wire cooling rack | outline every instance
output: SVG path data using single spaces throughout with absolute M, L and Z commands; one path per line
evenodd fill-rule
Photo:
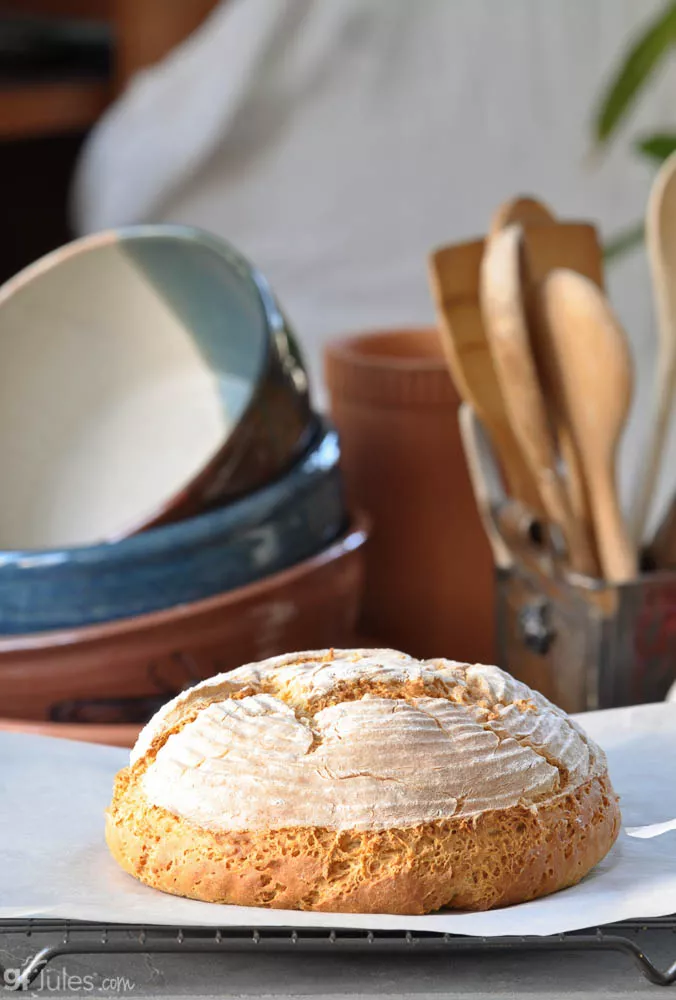
M 0 920 L 0 935 L 24 935 L 30 951 L 31 937 L 48 935 L 50 942 L 29 955 L 19 972 L 5 988 L 18 991 L 27 989 L 53 960 L 66 955 L 199 954 L 255 951 L 338 952 L 373 951 L 405 952 L 410 950 L 470 954 L 493 952 L 554 952 L 558 951 L 615 952 L 629 957 L 648 980 L 657 985 L 666 986 L 676 982 L 676 959 L 665 969 L 660 969 L 642 949 L 638 939 L 641 932 L 656 930 L 671 932 L 674 936 L 674 953 L 676 957 L 676 920 L 675 916 L 642 921 L 627 921 L 607 926 L 549 936 L 505 937 L 478 937 L 446 934 L 381 931 L 257 928 L 184 928 L 41 920 Z M 0 964 L 0 980 L 5 971 Z

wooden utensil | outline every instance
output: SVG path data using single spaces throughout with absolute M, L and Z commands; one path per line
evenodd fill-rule
M 510 494 L 542 517 L 545 513 L 538 490 L 513 434 L 495 373 L 479 304 L 480 267 L 484 249 L 484 240 L 444 247 L 430 255 L 429 267 L 430 286 L 437 310 L 439 328 L 450 370 L 459 393 L 472 405 L 489 435 L 505 474 Z M 546 226 L 545 219 L 553 219 L 548 209 L 533 198 L 516 198 L 500 207 L 493 221 L 494 228 L 520 213 L 524 219 L 539 219 L 540 223 L 524 228 L 524 256 L 529 282 L 539 281 L 553 266 L 571 266 L 601 285 L 603 281 L 601 248 L 595 228 L 587 223 L 551 222 Z
M 658 346 L 655 393 L 655 408 L 645 465 L 639 480 L 639 488 L 631 509 L 631 531 L 636 545 L 640 547 L 656 488 L 673 405 L 676 386 L 676 152 L 663 163 L 652 186 L 646 216 L 646 239 L 652 275 L 653 288 L 657 311 Z
M 471 405 L 487 431 L 503 469 L 511 495 L 542 515 L 544 511 L 536 485 L 522 455 L 509 423 L 501 390 L 496 377 L 479 305 L 479 274 L 484 245 L 483 240 L 442 248 L 431 255 L 429 265 L 430 284 L 437 311 L 439 328 L 449 368 L 459 394 Z
M 545 204 L 529 196 L 519 196 L 501 204 L 491 217 L 490 236 L 511 223 L 516 222 L 524 226 L 552 224 L 556 222 L 555 216 Z
M 603 254 L 597 230 L 592 224 L 581 222 L 554 222 L 548 227 L 543 225 L 525 228 L 523 235 L 522 258 L 526 305 L 529 323 L 533 323 L 529 304 L 532 291 L 554 268 L 568 268 L 589 278 L 600 288 L 604 288 L 603 263 Z M 591 544 L 594 539 L 590 528 L 591 518 L 584 480 L 574 448 L 571 443 L 567 427 L 559 422 L 557 428 L 559 448 L 566 467 L 566 485 L 575 517 L 584 524 Z
M 615 463 L 617 446 L 628 415 L 632 392 L 632 364 L 626 336 L 604 295 L 591 280 L 570 270 L 558 269 L 549 273 L 535 291 L 534 304 L 538 317 L 533 344 L 542 383 L 560 422 L 567 424 L 585 477 L 601 567 L 605 579 L 616 584 L 633 578 L 637 572 L 637 554 L 620 509 L 615 480 Z
M 603 272 L 603 253 L 597 230 L 591 223 L 559 220 L 545 204 L 529 196 L 520 196 L 504 203 L 494 213 L 490 229 L 490 237 L 510 223 L 519 223 L 524 227 L 523 248 L 524 265 L 528 284 L 538 283 L 554 267 L 569 268 L 587 276 L 602 288 L 604 283 Z
M 581 222 L 563 222 L 557 221 L 552 225 L 524 226 L 523 243 L 523 263 L 527 280 L 531 286 L 537 285 L 553 268 L 568 268 L 586 276 L 600 288 L 604 286 L 603 265 L 603 254 L 597 230 L 591 223 Z
M 548 518 L 560 527 L 566 543 L 570 567 L 576 572 L 592 576 L 597 573 L 597 563 L 583 524 L 576 519 L 558 467 L 558 455 L 532 352 L 523 296 L 521 249 L 523 234 L 522 227 L 512 224 L 491 237 L 486 248 L 481 269 L 481 304 L 492 354 L 511 425 L 534 478 Z
M 533 198 L 524 196 L 503 203 L 493 216 L 491 231 L 492 236 L 511 222 L 520 223 L 524 228 L 523 238 L 525 245 L 522 257 L 522 280 L 524 288 L 524 298 L 529 326 L 534 321 L 529 305 L 532 288 L 552 267 L 568 267 L 586 275 L 601 287 L 603 282 L 602 250 L 596 229 L 588 223 L 563 223 L 558 221 L 547 206 Z M 556 428 L 559 449 L 566 469 L 566 487 L 575 519 L 583 525 L 590 549 L 594 554 L 597 571 L 599 567 L 595 546 L 586 486 L 567 426 L 559 423 Z M 556 227 L 548 232 L 533 235 L 529 230 L 534 226 L 550 226 Z

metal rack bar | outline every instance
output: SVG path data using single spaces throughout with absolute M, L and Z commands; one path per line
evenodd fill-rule
M 654 929 L 676 931 L 676 918 L 663 918 L 658 920 L 630 921 L 592 930 L 549 936 L 507 937 L 491 938 L 429 933 L 300 929 L 210 928 L 176 928 L 130 925 L 112 925 L 44 920 L 0 921 L 0 933 L 22 933 L 29 937 L 36 933 L 53 933 L 58 939 L 36 951 L 25 963 L 12 988 L 16 990 L 26 990 L 53 959 L 67 955 L 125 954 L 193 954 L 239 952 L 253 950 L 276 951 L 353 951 L 373 950 L 400 951 L 409 949 L 442 951 L 458 954 L 497 952 L 598 951 L 617 952 L 627 955 L 650 982 L 663 986 L 676 982 L 676 960 L 665 969 L 660 969 L 627 934 Z M 0 965 L 0 977 L 5 972 Z

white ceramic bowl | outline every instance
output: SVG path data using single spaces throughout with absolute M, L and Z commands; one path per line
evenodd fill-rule
M 261 485 L 289 465 L 308 443 L 310 417 L 305 374 L 292 338 L 262 276 L 226 244 L 199 231 L 176 226 L 145 226 L 103 233 L 74 242 L 35 263 L 0 288 L 0 463 L 3 485 L 0 501 L 0 549 L 53 549 L 115 540 L 149 525 L 177 519 Z

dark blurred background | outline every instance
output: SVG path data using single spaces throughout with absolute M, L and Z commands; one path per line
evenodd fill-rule
M 0 4 L 0 188 L 2 195 L 3 238 L 0 242 L 0 282 L 27 264 L 73 237 L 68 218 L 68 192 L 74 166 L 85 134 L 136 71 L 154 63 L 192 32 L 216 5 L 217 0 L 4 0 Z

